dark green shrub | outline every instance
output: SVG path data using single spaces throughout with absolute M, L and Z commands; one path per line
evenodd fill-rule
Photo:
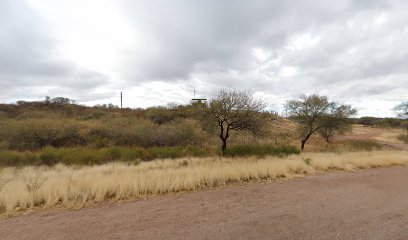
M 9 148 L 14 149 L 24 150 L 28 149 L 32 150 L 48 146 L 60 147 L 65 146 L 73 146 L 84 143 L 84 139 L 82 139 L 79 133 L 80 125 L 76 122 L 51 119 L 32 119 L 28 120 L 14 120 L 4 121 L 0 129 L 0 138 L 8 143 Z
M 3 150 L 1 150 L 0 153 L 0 166 L 17 166 L 22 164 L 22 161 L 21 156 L 14 152 Z
M 275 146 L 269 145 L 260 145 L 251 144 L 247 145 L 240 145 L 230 146 L 226 151 L 226 156 L 234 157 L 241 156 L 256 156 L 263 157 L 267 155 L 282 156 L 286 156 L 292 154 L 299 154 L 300 150 L 294 146 L 290 145 Z
M 177 118 L 177 114 L 175 110 L 176 109 L 173 109 L 165 107 L 153 107 L 146 110 L 146 117 L 156 124 L 164 124 L 172 121 L 176 119 Z
M 122 158 L 122 152 L 120 148 L 118 147 L 111 147 L 106 150 L 106 152 L 109 157 L 109 159 L 116 160 L 118 160 Z
M 128 148 L 122 147 L 121 150 L 121 161 L 128 161 L 132 162 L 141 160 L 143 157 L 144 153 L 144 149 L 137 147 Z
M 213 146 L 213 148 L 208 146 L 201 146 L 189 145 L 183 149 L 183 156 L 202 157 L 214 155 L 217 153 L 218 148 L 215 149 Z
M 61 161 L 61 157 L 60 153 L 61 152 L 56 149 L 47 147 L 48 148 L 43 149 L 42 153 L 40 155 L 41 164 L 51 166 L 56 164 Z
M 145 149 L 143 157 L 143 160 L 147 160 L 160 159 L 170 158 L 174 159 L 175 158 L 179 158 L 183 156 L 183 148 L 181 147 L 153 147 Z
M 40 164 L 40 160 L 36 154 L 31 152 L 27 152 L 21 153 L 16 151 L 4 150 L 0 150 L 0 166 L 4 167 L 11 166 L 19 166 L 32 165 L 36 165 Z
M 138 146 L 146 148 L 151 147 L 176 146 L 185 146 L 193 144 L 198 144 L 202 143 L 205 135 L 196 127 L 190 122 L 182 120 L 173 122 L 168 124 L 157 125 L 147 121 L 139 121 L 135 123 L 124 122 L 124 120 L 119 118 L 117 122 L 108 122 L 104 124 L 93 122 L 83 132 L 83 136 L 88 144 L 95 147 L 122 146 Z

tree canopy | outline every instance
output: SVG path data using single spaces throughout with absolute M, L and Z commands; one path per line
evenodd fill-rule
M 329 101 L 329 100 L 326 96 L 312 95 L 309 96 L 303 95 L 298 99 L 287 101 L 286 107 L 289 112 L 290 117 L 299 123 L 299 131 L 301 139 L 301 149 L 303 150 L 305 145 L 308 140 L 314 133 L 319 132 L 322 137 L 327 141 L 330 142 L 335 133 L 341 133 L 345 131 L 349 124 L 347 120 L 348 118 L 356 113 L 356 110 L 349 105 L 344 105 Z
M 246 91 L 231 90 L 221 89 L 214 97 L 209 100 L 205 112 L 205 120 L 215 123 L 219 129 L 219 136 L 222 142 L 221 149 L 224 155 L 227 145 L 227 141 L 230 136 L 230 131 L 249 131 L 255 134 L 261 134 L 263 127 L 261 110 L 262 111 L 265 105 L 261 100 L 257 100 L 253 98 L 252 94 Z

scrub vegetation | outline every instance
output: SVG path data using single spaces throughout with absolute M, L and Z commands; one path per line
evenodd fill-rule
M 16 104 L 0 104 L 0 214 L 12 214 L 28 210 L 56 207 L 79 207 L 108 200 L 136 199 L 154 195 L 224 186 L 230 183 L 291 178 L 333 170 L 352 170 L 363 168 L 408 164 L 406 151 L 395 151 L 396 147 L 401 147 L 406 140 L 407 119 L 374 119 L 377 124 L 389 124 L 386 129 L 383 125 L 362 125 L 355 128 L 350 126 L 368 119 L 354 119 L 348 118 L 356 112 L 350 106 L 332 102 L 323 96 L 314 95 L 287 102 L 289 116 L 285 118 L 264 109 L 265 104 L 252 96 L 248 91 L 222 90 L 206 102 L 195 102 L 185 105 L 172 105 L 143 109 L 121 109 L 111 104 L 88 107 L 79 105 L 67 98 L 48 98 L 39 102 L 26 102 L 20 101 Z M 368 134 L 365 129 L 372 129 Z

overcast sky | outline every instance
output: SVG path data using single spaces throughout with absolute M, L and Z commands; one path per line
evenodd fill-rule
M 169 102 L 186 103 L 193 97 L 193 91 L 197 90 L 197 96 L 208 97 L 219 88 L 230 88 L 251 90 L 258 97 L 262 97 L 271 108 L 281 111 L 285 101 L 303 94 L 324 94 L 339 102 L 351 104 L 359 110 L 359 115 L 384 116 L 394 116 L 393 107 L 408 98 L 408 1 L 402 0 L 285 0 L 171 0 L 0 0 L 0 102 L 14 102 L 18 100 L 39 100 L 47 96 L 62 96 L 75 99 L 82 104 L 112 103 L 119 104 L 119 92 L 124 91 L 124 107 L 145 107 L 155 105 L 164 105 Z

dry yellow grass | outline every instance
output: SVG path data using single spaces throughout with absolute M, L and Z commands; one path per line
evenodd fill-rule
M 242 182 L 252 180 L 264 180 L 280 178 L 292 178 L 332 170 L 342 170 L 351 171 L 356 169 L 408 164 L 408 155 L 406 151 L 379 151 L 373 152 L 344 153 L 340 154 L 330 153 L 308 153 L 281 159 L 269 157 L 261 159 L 253 158 L 222 159 L 218 158 L 189 158 L 173 160 L 158 160 L 150 162 L 145 162 L 135 166 L 118 163 L 96 166 L 72 167 L 60 165 L 51 168 L 45 167 L 6 168 L 0 170 L 0 213 L 5 215 L 37 208 L 49 208 L 57 206 L 68 207 L 79 207 L 89 204 L 110 200 L 134 199 L 154 195 L 222 186 L 232 182 Z M 36 191 L 35 187 L 37 182 L 40 186 Z M 26 186 L 31 186 L 31 192 Z
M 353 133 L 350 135 L 356 135 L 367 136 L 372 139 L 375 140 L 383 142 L 394 143 L 401 143 L 403 142 L 399 140 L 398 141 L 397 136 L 404 133 L 404 130 L 400 128 L 393 128 L 369 127 L 365 127 L 361 125 L 353 125 Z

